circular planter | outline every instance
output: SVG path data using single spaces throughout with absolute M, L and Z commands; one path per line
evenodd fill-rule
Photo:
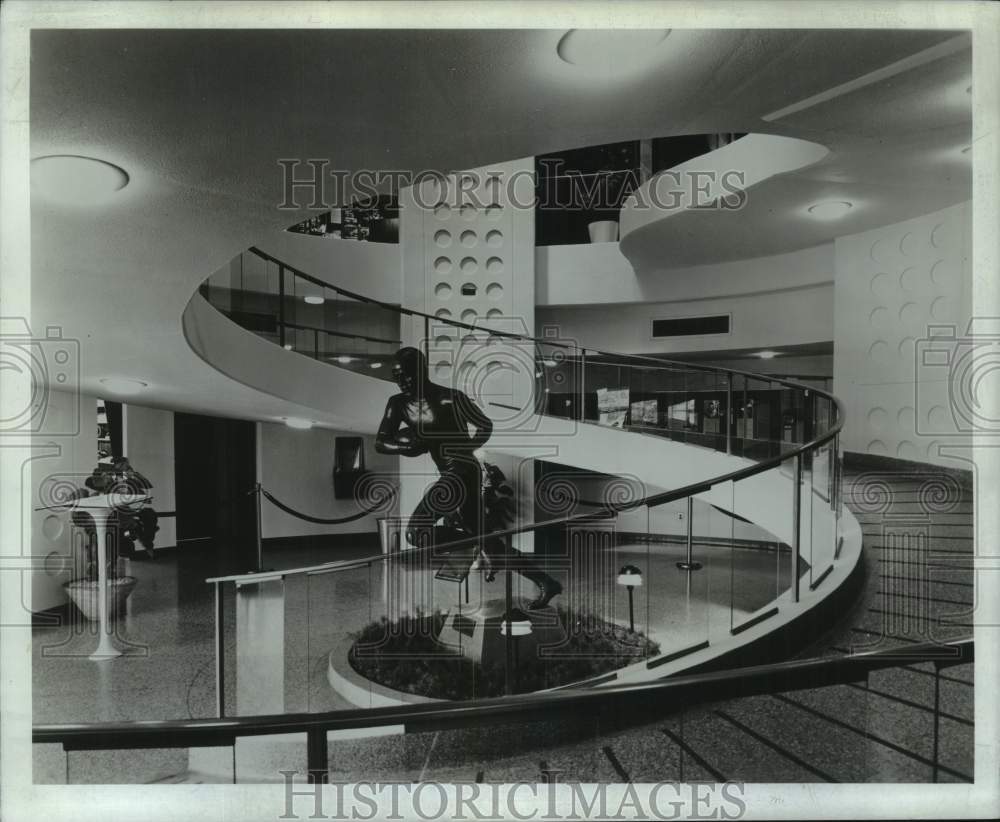
M 67 594 L 88 621 L 99 621 L 99 585 L 97 581 L 91 580 L 75 580 L 63 584 Z M 137 583 L 137 578 L 133 576 L 121 576 L 107 581 L 107 598 L 109 619 L 113 619 L 124 610 L 125 602 Z

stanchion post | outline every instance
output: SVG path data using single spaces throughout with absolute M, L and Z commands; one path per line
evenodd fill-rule
M 678 569 L 689 571 L 698 570 L 702 568 L 702 563 L 693 560 L 693 496 L 688 496 L 686 502 L 687 502 L 686 521 L 686 557 L 685 561 L 675 563 Z

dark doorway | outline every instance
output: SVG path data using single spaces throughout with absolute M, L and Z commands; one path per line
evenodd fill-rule
M 215 570 L 220 573 L 237 573 L 257 570 L 257 519 L 254 496 L 249 493 L 256 483 L 256 431 L 253 422 L 175 413 L 175 475 L 178 548 L 182 551 L 197 550 L 206 560 L 213 556 Z

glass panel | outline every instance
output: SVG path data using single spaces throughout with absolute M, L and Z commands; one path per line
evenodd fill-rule
M 572 419 L 579 419 L 581 415 L 580 360 L 578 348 L 569 345 L 538 342 L 536 346 L 536 388 L 539 412 L 547 415 Z
M 794 530 L 793 507 L 793 494 L 794 460 L 788 460 L 780 465 L 756 475 L 744 478 L 733 484 L 733 512 L 751 522 L 735 522 L 734 531 L 738 538 L 740 560 L 737 566 L 743 570 L 737 574 L 737 603 L 742 602 L 750 615 L 771 601 L 779 598 L 788 590 L 793 560 L 791 550 Z
M 801 468 L 800 525 L 800 555 L 802 563 L 800 567 L 802 574 L 806 576 L 805 583 L 810 585 L 814 578 L 813 574 L 819 575 L 823 569 L 813 570 L 815 566 L 821 559 L 813 555 L 813 465 L 814 461 L 812 452 L 805 452 L 799 456 Z
M 254 715 L 284 713 L 285 709 L 285 603 L 284 580 L 278 579 L 237 585 L 234 608 L 235 630 L 235 665 L 226 671 L 227 679 L 232 678 L 235 682 L 235 702 L 234 715 Z
M 204 783 L 233 783 L 233 747 L 205 748 L 162 748 L 70 751 L 64 754 L 61 775 L 59 764 L 54 757 L 44 773 L 40 774 L 48 784 L 167 784 L 198 781 Z

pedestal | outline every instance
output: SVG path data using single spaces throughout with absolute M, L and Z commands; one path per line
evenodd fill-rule
M 88 656 L 91 661 L 100 661 L 114 659 L 122 655 L 122 651 L 115 645 L 113 638 L 113 629 L 110 618 L 108 604 L 109 590 L 107 568 L 109 529 L 108 524 L 113 514 L 119 510 L 136 510 L 152 500 L 148 495 L 101 494 L 76 500 L 71 510 L 85 510 L 94 520 L 97 537 L 98 610 L 99 620 L 99 634 L 98 647 Z
M 486 664 L 505 664 L 507 637 L 502 634 L 500 626 L 506 611 L 505 599 L 500 598 L 487 601 L 480 607 L 470 611 L 452 608 L 449 612 L 438 638 L 441 643 L 459 650 L 468 659 Z M 566 636 L 555 609 L 549 606 L 528 613 L 533 627 L 530 634 L 511 639 L 517 643 L 518 658 L 523 661 L 533 658 L 540 646 L 555 646 L 565 641 Z

